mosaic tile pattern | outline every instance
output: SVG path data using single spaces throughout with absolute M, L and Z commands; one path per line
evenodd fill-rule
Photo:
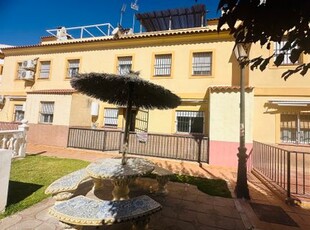
M 146 159 L 130 157 L 131 158 L 126 158 L 126 164 L 124 165 L 121 164 L 122 158 L 106 158 L 91 164 L 86 168 L 88 173 L 94 178 L 103 179 L 115 179 L 125 177 L 127 178 L 140 176 L 152 171 L 154 168 L 154 164 Z
M 85 168 L 71 173 L 62 177 L 55 181 L 50 185 L 48 187 L 45 191 L 45 194 L 53 194 L 68 191 L 72 191 L 76 190 L 80 183 L 85 180 L 89 178 L 89 176 Z
M 157 202 L 151 198 L 145 195 L 141 195 L 143 196 L 136 197 L 129 200 L 115 201 L 103 201 L 91 199 L 83 196 L 78 196 L 66 201 L 57 204 L 49 210 L 49 213 L 61 221 L 66 223 L 78 225 L 102 225 L 102 223 L 109 224 L 120 222 L 129 221 L 137 219 L 141 217 L 149 215 L 160 210 L 161 210 L 162 206 Z

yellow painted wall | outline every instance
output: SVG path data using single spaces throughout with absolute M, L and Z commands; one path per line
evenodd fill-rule
M 239 142 L 240 118 L 240 96 L 239 92 L 212 92 L 210 96 L 210 100 L 209 104 L 210 108 L 210 133 L 209 137 L 211 141 L 216 141 Z M 246 143 L 251 143 L 253 139 L 253 128 L 252 124 L 253 120 L 253 114 L 254 102 L 253 93 L 245 93 L 245 139 Z
M 261 88 L 308 88 L 310 81 L 310 71 L 304 76 L 298 74 L 293 75 L 285 81 L 281 76 L 287 69 L 294 69 L 299 65 L 283 65 L 276 67 L 273 63 L 273 58 L 270 63 L 263 72 L 258 69 L 251 71 L 250 76 L 250 85 Z M 262 55 L 263 57 L 267 57 L 272 53 L 267 50 L 261 49 L 259 44 L 254 44 L 251 46 L 250 59 Z M 302 58 L 305 62 L 309 61 L 309 57 L 305 56 Z
M 40 102 L 54 102 L 54 112 L 53 125 L 63 125 L 68 126 L 70 123 L 71 106 L 72 96 L 70 95 L 57 95 L 51 94 L 53 95 L 41 94 L 28 94 L 27 99 L 25 117 L 28 121 L 30 123 L 34 124 L 38 124 L 39 120 Z
M 296 113 L 301 112 L 310 112 L 310 108 L 306 107 L 290 106 L 280 106 L 272 105 L 267 101 L 276 99 L 285 100 L 309 100 L 309 97 L 288 97 L 260 96 L 255 97 L 254 115 L 253 130 L 254 128 L 253 139 L 261 142 L 270 143 L 281 143 L 280 136 L 280 114 L 290 112 Z
M 87 96 L 76 93 L 72 94 L 72 99 L 70 111 L 69 124 L 71 126 L 84 126 L 91 127 L 91 121 L 92 123 L 91 116 L 91 103 L 93 100 Z
M 204 42 L 207 37 L 197 38 L 197 35 L 192 35 L 192 37 L 188 37 L 187 43 L 184 43 L 183 38 L 179 43 L 178 38 L 165 39 L 159 44 L 152 44 L 152 40 L 148 39 L 149 44 L 141 46 L 142 41 L 138 40 L 134 41 L 128 41 L 129 48 L 122 48 L 127 44 L 120 40 L 122 44 L 118 46 L 113 42 L 109 41 L 93 44 L 91 50 L 85 51 L 87 44 L 74 44 L 62 49 L 62 52 L 57 52 L 58 47 L 48 47 L 30 48 L 26 51 L 12 51 L 12 54 L 8 53 L 5 59 L 6 68 L 4 72 L 3 86 L 0 90 L 8 94 L 17 93 L 22 93 L 26 91 L 45 89 L 58 89 L 71 88 L 69 81 L 66 77 L 67 59 L 80 59 L 80 72 L 101 72 L 116 73 L 117 57 L 126 55 L 133 56 L 133 70 L 140 71 L 142 77 L 167 88 L 178 94 L 183 93 L 205 93 L 209 85 L 226 85 L 232 83 L 231 71 L 230 55 L 227 55 L 227 50 L 231 50 L 233 46 L 233 42 L 226 39 L 223 41 L 216 41 L 214 37 L 207 43 Z M 51 61 L 51 70 L 50 79 L 37 79 L 39 74 L 39 63 L 37 68 L 35 84 L 27 84 L 22 80 L 15 80 L 17 68 L 17 63 L 26 60 L 38 58 L 38 62 L 43 61 Z M 213 52 L 213 63 L 212 76 L 202 77 L 191 77 L 191 57 L 193 52 L 204 52 L 202 51 Z M 153 77 L 153 69 L 152 62 L 154 55 L 160 53 L 173 53 L 172 76 L 165 79 L 158 77 Z M 25 54 L 29 52 L 33 55 Z M 219 38 L 219 35 L 213 35 Z M 189 42 L 192 38 L 193 42 Z M 156 43 L 160 42 L 157 39 Z
M 68 59 L 80 59 L 80 73 L 98 72 L 116 73 L 118 56 L 133 56 L 133 70 L 140 71 L 140 76 L 152 82 L 163 86 L 183 98 L 207 100 L 209 104 L 185 104 L 174 110 L 152 110 L 149 114 L 149 132 L 168 133 L 175 133 L 175 110 L 205 111 L 205 133 L 210 135 L 210 140 L 239 142 L 239 93 L 212 93 L 211 97 L 208 96 L 208 89 L 212 86 L 239 86 L 240 68 L 232 53 L 234 43 L 227 33 L 208 32 L 210 33 L 193 33 L 151 37 L 139 37 L 134 39 L 106 40 L 91 42 L 77 42 L 71 41 L 60 45 L 60 42 L 50 42 L 38 47 L 16 48 L 5 50 L 5 59 L 0 94 L 26 96 L 26 92 L 45 89 L 71 89 L 70 82 L 66 77 Z M 264 103 L 271 98 L 278 99 L 282 97 L 299 99 L 303 98 L 308 99 L 310 94 L 310 72 L 303 77 L 297 74 L 292 76 L 285 82 L 280 75 L 287 69 L 296 66 L 283 66 L 276 68 L 270 64 L 263 73 L 259 70 L 251 71 L 247 67 L 245 73 L 246 84 L 255 88 L 254 93 L 246 95 L 246 142 L 250 142 L 254 139 L 269 142 L 277 142 L 279 138 L 279 115 L 265 113 Z M 50 100 L 55 100 L 55 114 L 54 121 L 55 125 L 90 126 L 91 122 L 90 110 L 91 100 L 75 93 L 71 102 L 71 95 L 50 95 L 28 94 L 26 116 L 30 123 L 38 123 L 39 101 Z M 51 61 L 51 71 L 49 79 L 37 79 L 39 72 L 38 67 L 35 81 L 31 83 L 20 80 L 15 80 L 18 62 L 39 57 L 38 61 Z M 212 75 L 205 77 L 191 76 L 191 68 L 192 56 L 193 52 L 212 52 Z M 172 54 L 172 75 L 168 77 L 153 77 L 153 70 L 154 58 L 156 54 Z M 266 57 L 271 53 L 260 48 L 259 44 L 251 45 L 250 58 L 262 55 Z M 13 115 L 12 105 L 8 104 L 0 112 L 0 120 L 10 121 Z M 104 107 L 113 108 L 116 106 L 101 102 L 97 121 L 99 127 L 103 127 Z M 118 128 L 123 127 L 124 121 L 123 109 L 119 110 Z M 304 60 L 309 62 L 309 58 L 305 56 Z
M 9 121 L 10 122 L 14 121 L 14 109 L 15 105 L 24 105 L 22 104 L 26 101 L 24 100 L 11 100 L 8 98 L 6 98 L 4 105 L 1 105 L 0 108 L 0 121 L 5 121 L 5 122 Z

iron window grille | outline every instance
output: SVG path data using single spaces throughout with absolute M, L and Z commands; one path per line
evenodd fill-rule
M 23 70 L 22 66 L 22 62 L 18 62 L 17 65 L 18 65 L 17 70 L 17 79 L 22 79 L 23 78 L 22 75 Z
M 44 123 L 51 124 L 53 123 L 54 111 L 54 102 L 41 102 L 40 115 L 40 123 Z
M 281 122 L 280 120 L 281 125 L 280 129 L 281 135 L 281 142 L 284 143 L 306 144 L 310 144 L 310 114 L 300 113 L 295 114 L 291 113 L 283 113 L 285 114 L 281 114 Z
M 155 55 L 154 73 L 155 76 L 170 76 L 171 74 L 172 59 L 172 55 L 170 54 L 165 54 L 163 55 Z
M 21 121 L 25 118 L 24 117 L 23 105 L 15 105 L 14 108 L 14 121 Z
M 125 75 L 129 73 L 132 68 L 132 57 L 128 56 L 129 57 L 118 57 L 118 74 L 121 75 Z
M 43 61 L 41 62 L 40 63 L 40 73 L 39 78 L 43 79 L 47 79 L 49 78 L 50 70 L 50 61 Z
M 211 75 L 212 71 L 211 66 L 212 68 L 212 53 L 210 52 L 199 52 L 197 53 L 193 53 L 192 64 L 192 74 L 195 75 Z
M 69 78 L 76 77 L 79 72 L 79 65 L 80 61 L 77 59 L 75 60 L 69 60 L 68 63 L 68 70 L 67 77 Z
M 300 61 L 299 59 L 296 63 L 292 63 L 289 57 L 290 57 L 291 53 L 291 50 L 286 50 L 285 53 L 281 50 L 284 46 L 286 43 L 286 41 L 283 41 L 279 42 L 275 42 L 274 45 L 275 56 L 274 61 L 278 55 L 282 53 L 284 53 L 284 58 L 282 64 L 283 65 L 288 65 L 299 64 L 300 62 Z
M 204 112 L 202 111 L 177 111 L 176 114 L 176 128 L 177 132 L 182 133 L 195 133 L 202 134 L 204 131 Z
M 118 109 L 110 108 L 106 108 L 104 114 L 104 126 L 117 127 L 118 121 Z
M 138 132 L 147 132 L 148 130 L 149 111 L 147 110 L 145 110 L 139 109 L 137 112 L 135 124 L 135 131 Z

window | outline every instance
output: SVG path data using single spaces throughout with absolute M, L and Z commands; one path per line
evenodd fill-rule
M 118 57 L 118 74 L 123 75 L 128 74 L 132 68 L 132 57 L 130 56 L 126 56 L 128 57 Z
M 43 61 L 41 62 L 40 63 L 40 73 L 39 78 L 42 79 L 47 79 L 49 78 L 50 70 L 50 61 Z
M 197 53 L 193 53 L 192 64 L 192 74 L 195 75 L 211 75 L 212 57 L 212 53 L 210 52 L 199 52 Z
M 15 105 L 14 108 L 14 121 L 21 121 L 25 118 L 24 117 L 23 105 Z
M 2 75 L 3 71 L 3 67 L 4 66 L 0 65 L 0 75 Z
M 117 127 L 118 121 L 118 109 L 111 108 L 107 108 L 105 109 L 104 118 L 104 126 L 108 126 Z
M 155 55 L 154 73 L 155 76 L 170 76 L 171 74 L 172 59 L 172 55 L 170 54 L 165 54 L 163 55 Z
M 290 114 L 286 113 L 288 114 L 281 114 L 281 142 L 284 143 L 293 143 L 300 144 L 298 143 L 306 144 L 310 144 L 310 114 L 305 114 L 301 113 L 295 114 Z
M 79 65 L 80 61 L 77 59 L 73 60 L 69 60 L 68 63 L 68 67 L 67 78 L 71 78 L 77 76 L 77 75 L 79 72 Z
M 274 52 L 275 50 L 275 58 L 280 54 L 284 52 L 284 51 L 281 50 L 284 46 L 286 43 L 286 41 L 281 41 L 280 43 L 276 42 L 274 43 L 275 48 Z M 300 63 L 299 59 L 297 62 L 298 63 L 292 63 L 289 57 L 291 53 L 291 50 L 287 50 L 286 52 L 285 50 L 284 57 L 282 64 L 283 65 L 291 65 Z
M 54 107 L 54 102 L 41 102 L 40 114 L 40 118 L 39 122 L 41 123 L 45 123 L 49 124 L 53 123 Z
M 203 133 L 204 127 L 204 112 L 200 111 L 177 111 L 176 114 L 176 122 L 177 132 L 188 133 Z
M 22 79 L 23 78 L 22 75 L 23 70 L 22 66 L 22 62 L 18 62 L 17 65 L 18 66 L 17 69 L 17 79 Z
M 135 123 L 135 131 L 138 132 L 147 132 L 148 130 L 149 111 L 147 110 L 145 110 L 139 109 L 136 114 Z

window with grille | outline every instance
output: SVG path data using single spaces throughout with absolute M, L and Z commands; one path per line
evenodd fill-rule
M 204 112 L 202 111 L 177 111 L 176 114 L 176 128 L 177 132 L 186 133 L 203 133 L 204 129 Z
M 79 72 L 79 65 L 80 61 L 77 59 L 73 60 L 68 60 L 68 67 L 67 78 L 69 78 L 76 77 Z
M 172 55 L 170 54 L 165 54 L 163 55 L 155 55 L 154 73 L 155 76 L 170 76 L 171 74 L 172 59 Z
M 192 64 L 192 74 L 195 75 L 211 75 L 212 71 L 211 67 L 212 65 L 212 53 L 210 52 L 196 52 L 198 53 L 193 53 Z
M 40 63 L 40 73 L 39 78 L 42 79 L 47 79 L 49 78 L 50 70 L 50 61 L 43 61 L 41 62 Z
M 25 118 L 24 117 L 23 105 L 15 105 L 14 108 L 14 121 L 21 121 Z
M 276 60 L 276 57 L 280 54 L 284 52 L 284 51 L 281 50 L 284 46 L 286 43 L 286 41 L 282 41 L 279 43 L 280 42 L 276 42 L 274 43 L 275 58 Z M 300 63 L 299 59 L 296 63 L 292 63 L 289 57 L 291 54 L 291 50 L 286 50 L 284 54 L 284 58 L 282 64 L 283 65 L 287 65 L 298 64 Z
M 17 79 L 22 79 L 22 70 L 23 70 L 22 66 L 22 62 L 18 62 L 17 65 Z
M 54 102 L 41 102 L 40 111 L 40 115 L 39 122 L 42 123 L 52 124 L 53 123 L 54 111 Z
M 310 114 L 302 114 L 304 113 L 292 114 L 287 113 L 285 114 L 281 114 L 281 122 L 280 120 L 281 125 L 280 130 L 281 128 L 281 142 L 286 143 L 295 143 L 310 144 Z
M 128 57 L 118 57 L 118 74 L 123 75 L 125 75 L 129 73 L 132 68 L 132 57 L 130 56 L 126 56 Z
M 106 126 L 117 127 L 118 121 L 118 109 L 110 108 L 106 108 L 104 114 L 104 126 Z
M 135 131 L 138 132 L 147 132 L 148 130 L 149 111 L 148 110 L 144 110 L 140 109 L 137 111 L 135 125 Z

